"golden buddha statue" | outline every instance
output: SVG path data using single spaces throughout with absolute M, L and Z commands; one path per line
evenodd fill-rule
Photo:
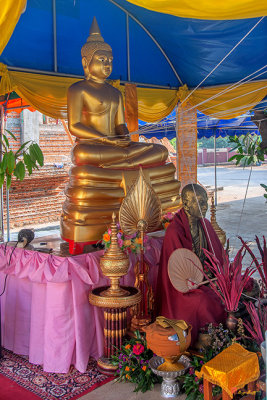
M 83 250 L 77 248 L 87 243 L 94 243 L 101 239 L 103 233 L 111 221 L 112 212 L 118 212 L 121 202 L 133 182 L 138 177 L 140 165 L 161 201 L 163 211 L 177 208 L 179 201 L 179 182 L 174 179 L 175 167 L 171 164 L 165 164 L 169 153 L 163 145 L 131 142 L 125 122 L 123 100 L 120 91 L 110 85 L 106 81 L 112 71 L 113 56 L 111 47 L 104 42 L 95 18 L 94 18 L 87 41 L 82 48 L 81 53 L 85 79 L 70 86 L 68 93 L 68 124 L 71 134 L 77 137 L 72 152 L 72 161 L 74 165 L 70 171 L 70 181 L 66 190 L 66 200 L 63 205 L 63 210 L 61 218 L 61 232 L 62 238 L 70 243 L 70 253 L 77 253 Z

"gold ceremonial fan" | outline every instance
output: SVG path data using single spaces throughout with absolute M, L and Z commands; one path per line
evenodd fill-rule
M 172 284 L 176 290 L 183 293 L 187 293 L 188 291 L 196 289 L 198 286 L 202 284 L 204 274 L 202 265 L 198 257 L 190 250 L 183 248 L 173 251 L 169 259 L 168 266 L 168 272 L 169 278 Z
M 146 180 L 143 173 L 142 168 L 140 168 L 138 177 L 137 179 L 130 189 L 127 195 L 124 199 L 120 208 L 119 215 L 119 219 L 121 228 L 126 235 L 131 235 L 139 231 L 141 232 L 141 236 L 146 232 L 153 232 L 160 226 L 161 216 L 161 203 L 159 198 L 151 186 Z

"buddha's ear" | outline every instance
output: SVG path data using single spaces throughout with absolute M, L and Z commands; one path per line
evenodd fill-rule
M 82 57 L 82 64 L 86 78 L 89 74 L 89 69 L 88 62 L 86 57 Z

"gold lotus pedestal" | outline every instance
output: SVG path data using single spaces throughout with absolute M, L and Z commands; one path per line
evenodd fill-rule
M 122 345 L 122 341 L 127 329 L 127 308 L 135 306 L 141 301 L 141 293 L 136 287 L 121 287 L 118 282 L 122 276 L 127 274 L 129 266 L 129 259 L 118 246 L 117 237 L 117 229 L 115 221 L 115 214 L 113 214 L 111 228 L 111 244 L 109 248 L 100 259 L 100 266 L 103 274 L 110 279 L 111 285 L 94 289 L 89 295 L 89 300 L 91 304 L 104 309 L 104 356 L 98 360 L 98 369 L 103 373 L 109 375 L 113 375 L 118 367 L 112 365 L 111 358 Z

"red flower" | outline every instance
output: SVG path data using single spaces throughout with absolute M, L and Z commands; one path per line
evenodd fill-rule
M 144 351 L 144 346 L 141 344 L 135 344 L 133 347 L 133 352 L 135 355 L 139 355 L 143 353 Z

